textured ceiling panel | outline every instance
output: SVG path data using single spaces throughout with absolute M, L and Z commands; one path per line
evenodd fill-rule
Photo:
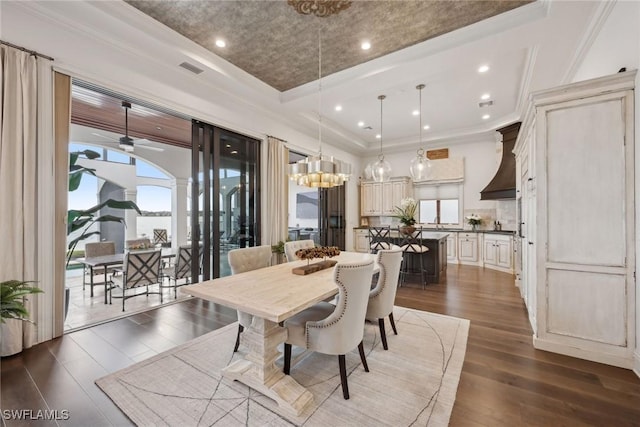
M 129 4 L 280 91 L 284 91 L 318 79 L 318 30 L 322 35 L 322 75 L 328 75 L 354 66 L 529 3 L 532 1 L 457 1 L 453 0 L 405 1 L 354 1 L 350 7 L 336 15 L 320 18 L 313 15 L 300 15 L 285 1 L 153 1 L 126 0 Z M 363 51 L 360 47 L 363 40 L 371 41 L 371 50 Z M 226 48 L 216 47 L 215 40 L 219 37 L 227 42 Z

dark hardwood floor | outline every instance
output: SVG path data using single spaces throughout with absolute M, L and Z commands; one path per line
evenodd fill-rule
M 446 284 L 429 285 L 426 290 L 410 284 L 399 289 L 396 301 L 398 305 L 470 319 L 471 323 L 465 360 L 450 424 L 456 426 L 553 426 L 557 425 L 640 426 L 640 380 L 631 371 L 536 350 L 532 347 L 532 333 L 525 308 L 511 275 L 476 267 L 449 265 Z M 70 419 L 57 424 L 83 426 L 130 425 L 129 421 L 94 384 L 95 379 L 235 321 L 236 311 L 196 299 L 183 302 L 72 333 L 50 342 L 44 343 L 1 361 L 1 407 L 3 411 L 14 409 L 33 409 L 69 410 Z M 57 425 L 52 421 L 3 421 L 4 425 Z

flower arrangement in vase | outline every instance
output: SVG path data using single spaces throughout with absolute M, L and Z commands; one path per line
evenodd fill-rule
M 481 223 L 482 223 L 482 218 L 476 214 L 472 214 L 464 218 L 468 221 L 466 222 L 471 225 L 473 231 L 476 231 Z
M 399 219 L 402 225 L 401 230 L 404 234 L 412 234 L 415 230 L 414 224 L 416 223 L 415 216 L 417 208 L 417 203 L 415 199 L 411 198 L 406 198 L 401 200 L 400 206 L 396 206 L 394 209 L 396 213 L 394 217 Z

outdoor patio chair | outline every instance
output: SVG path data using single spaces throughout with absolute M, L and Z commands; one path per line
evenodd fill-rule
M 104 241 L 102 242 L 85 243 L 85 258 L 92 258 L 107 255 L 115 255 L 115 241 Z M 104 269 L 101 267 L 97 269 L 85 265 L 83 271 L 83 291 L 85 290 L 86 282 L 87 268 L 89 271 L 89 276 L 96 276 L 104 273 Z M 122 266 L 111 266 L 107 268 L 107 273 L 112 273 Z M 90 295 L 93 298 L 93 287 L 104 284 L 104 282 L 93 282 L 93 286 L 91 286 Z M 104 281 L 109 280 L 105 276 Z
M 155 245 L 156 245 L 160 244 L 162 247 L 166 247 L 170 245 L 168 238 L 167 230 L 165 229 L 153 229 L 153 241 Z
M 169 282 L 166 286 L 161 279 L 160 283 L 160 288 L 174 288 L 174 295 L 177 299 L 177 287 L 186 285 L 192 282 L 191 273 L 192 248 L 190 244 L 180 246 L 177 253 L 175 263 L 169 266 L 163 266 L 161 274 L 162 278 L 167 277 Z M 202 245 L 198 252 L 198 263 L 200 266 L 202 259 Z M 178 280 L 180 280 L 185 279 L 184 283 L 178 284 Z M 173 279 L 173 284 L 170 283 Z
M 151 285 L 159 284 L 161 260 L 161 249 L 153 250 L 129 251 L 125 253 L 124 264 L 122 270 L 122 275 L 118 277 L 112 275 L 112 281 L 114 285 L 109 290 L 109 301 L 111 304 L 111 298 L 122 298 L 122 310 L 125 311 L 125 300 L 137 296 L 155 294 L 159 294 L 161 304 L 163 300 L 161 289 L 156 292 L 150 292 L 149 287 Z M 113 287 L 120 287 L 122 290 L 122 296 L 112 296 Z M 141 293 L 135 293 L 136 288 L 145 288 L 145 292 Z M 126 295 L 131 290 L 132 294 Z

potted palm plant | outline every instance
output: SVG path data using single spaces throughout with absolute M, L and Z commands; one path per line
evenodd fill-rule
M 25 297 L 28 295 L 42 293 L 41 289 L 31 286 L 29 282 L 14 280 L 9 280 L 0 282 L 0 356 L 9 356 L 18 353 L 22 350 L 22 329 L 20 323 L 23 321 L 33 322 L 28 319 L 29 315 L 25 305 Z
M 24 304 L 24 297 L 28 295 L 44 292 L 39 288 L 31 286 L 29 282 L 14 280 L 0 282 L 0 323 L 5 323 L 7 319 L 16 319 L 25 321 L 29 321 L 29 314 Z

